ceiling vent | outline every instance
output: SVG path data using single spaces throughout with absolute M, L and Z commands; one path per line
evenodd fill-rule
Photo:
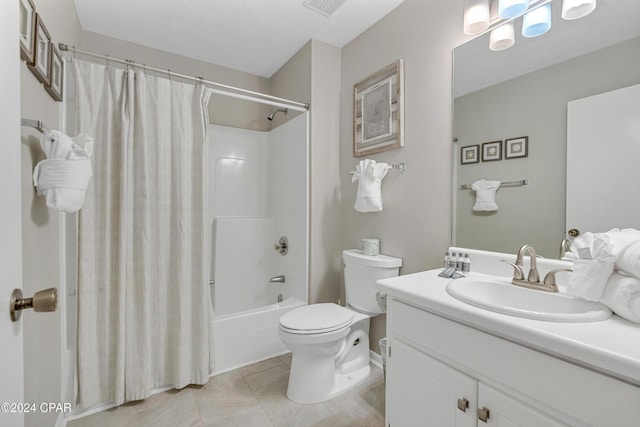
M 332 15 L 346 0 L 305 0 L 302 5 L 316 12 L 328 17 Z

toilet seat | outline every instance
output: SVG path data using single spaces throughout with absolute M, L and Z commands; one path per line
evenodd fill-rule
M 280 329 L 284 332 L 303 335 L 310 334 L 321 334 L 331 332 L 342 329 L 349 326 L 353 322 L 354 314 L 352 311 L 333 303 L 321 303 L 304 306 L 290 311 L 284 314 L 280 319 Z

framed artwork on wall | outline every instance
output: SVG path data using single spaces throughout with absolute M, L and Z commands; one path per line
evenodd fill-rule
M 523 158 L 528 156 L 528 136 L 524 136 L 505 140 L 505 159 Z
M 63 99 L 64 62 L 60 53 L 52 42 L 50 45 L 50 56 L 49 73 L 50 83 L 45 85 L 45 89 L 55 101 L 62 101 Z
M 34 58 L 36 17 L 35 6 L 32 0 L 20 0 L 20 14 L 19 18 L 20 38 L 21 58 L 29 63 L 32 63 Z
M 51 51 L 50 47 L 51 41 L 51 37 L 44 24 L 40 15 L 36 13 L 35 40 L 34 58 L 32 62 L 28 63 L 30 69 L 35 76 L 45 85 L 49 84 L 50 77 L 49 74 L 49 66 Z
M 353 129 L 354 133 L 353 150 L 353 157 L 359 157 L 393 149 L 404 147 L 403 116 L 403 99 L 404 73 L 403 60 L 400 59 L 354 85 L 354 118 Z
M 461 164 L 470 164 L 479 162 L 479 156 L 480 144 L 475 144 L 477 145 L 473 145 L 461 147 Z
M 482 144 L 482 161 L 484 162 L 493 161 L 497 161 L 502 159 L 502 141 L 495 141 Z

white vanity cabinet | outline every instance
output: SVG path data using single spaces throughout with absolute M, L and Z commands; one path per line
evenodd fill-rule
M 387 409 L 389 426 L 436 426 L 469 427 L 481 425 L 507 427 L 512 426 L 533 427 L 565 425 L 496 389 L 458 371 L 398 339 L 392 341 L 393 357 L 389 359 L 388 371 L 387 388 Z M 478 420 L 485 423 L 479 425 Z
M 464 324 L 444 313 L 435 314 L 390 294 L 388 298 L 387 331 L 386 427 L 434 426 L 441 427 L 527 426 L 531 427 L 562 426 L 640 427 L 640 388 L 549 355 Z M 489 411 L 486 421 L 479 419 L 484 417 L 484 410 Z

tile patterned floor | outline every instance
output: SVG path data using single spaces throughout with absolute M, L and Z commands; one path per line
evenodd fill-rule
M 291 356 L 287 355 L 270 359 L 223 374 L 215 376 L 204 386 L 191 386 L 154 395 L 143 401 L 134 402 L 109 410 L 70 422 L 68 427 L 144 427 L 148 426 L 161 427 L 195 426 L 246 427 L 301 427 L 305 426 L 326 427 L 382 427 L 384 423 L 384 377 L 381 370 L 373 366 L 371 376 L 360 386 L 326 402 L 315 404 L 296 404 L 286 399 L 286 394 Z

